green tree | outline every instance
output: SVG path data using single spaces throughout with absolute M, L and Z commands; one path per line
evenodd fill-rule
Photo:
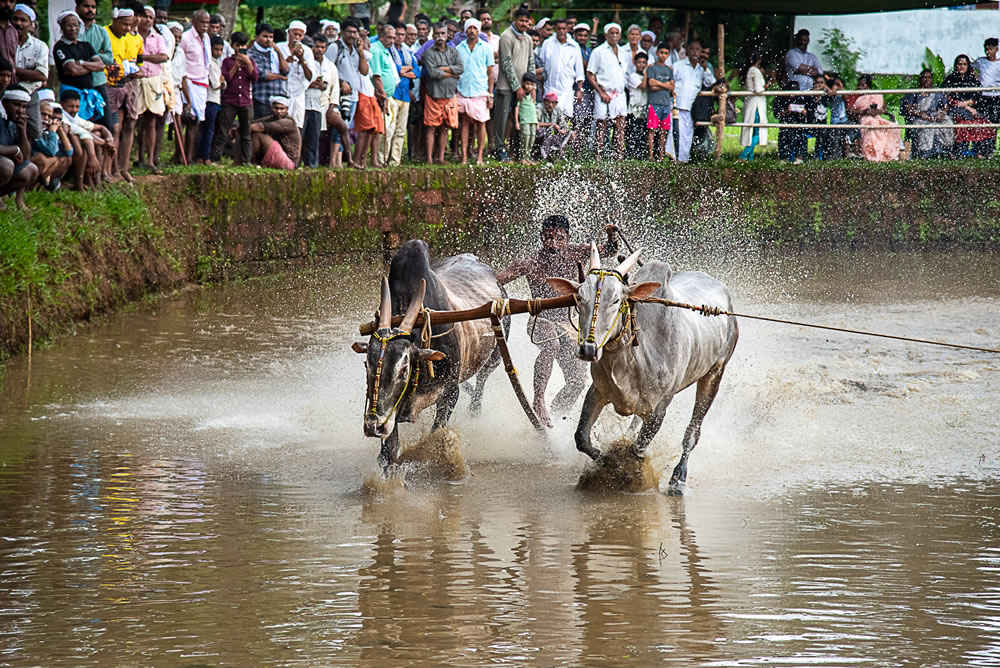
M 824 29 L 820 43 L 824 48 L 822 52 L 831 69 L 839 74 L 841 79 L 848 88 L 852 88 L 856 86 L 858 74 L 857 67 L 858 61 L 866 54 L 863 50 L 855 49 L 854 40 L 846 36 L 840 29 Z

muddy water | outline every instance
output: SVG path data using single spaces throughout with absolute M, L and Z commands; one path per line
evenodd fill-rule
M 0 665 L 655 665 L 1000 666 L 999 359 L 980 354 L 743 321 L 741 341 L 691 461 L 688 495 L 680 500 L 657 493 L 594 495 L 574 489 L 586 461 L 572 449 L 572 419 L 558 421 L 549 439 L 534 437 L 501 374 L 490 380 L 485 415 L 472 420 L 463 400 L 454 421 L 471 475 L 459 484 L 412 476 L 405 489 L 374 496 L 361 494 L 362 482 L 373 470 L 378 445 L 361 437 L 362 364 L 348 348 L 356 322 L 374 305 L 376 267 L 347 268 L 189 292 L 116 317 L 7 367 L 0 398 Z M 931 255 L 789 254 L 769 257 L 675 258 L 677 265 L 710 269 L 728 279 L 743 311 L 992 347 L 1000 346 L 1000 271 L 994 257 L 940 253 Z M 679 396 L 651 453 L 670 466 L 694 398 Z M 514 328 L 514 361 L 529 371 L 534 353 L 520 321 Z M 596 428 L 602 445 L 621 437 L 626 423 L 608 414 Z M 412 443 L 428 430 L 422 423 L 403 432 Z

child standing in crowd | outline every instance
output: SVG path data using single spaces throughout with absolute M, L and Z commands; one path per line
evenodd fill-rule
M 648 113 L 647 85 L 645 78 L 645 72 L 647 68 L 648 58 L 646 52 L 638 51 L 634 57 L 634 69 L 627 77 L 628 107 L 628 115 L 626 121 L 626 157 L 630 159 L 641 159 Z
M 535 137 L 537 122 L 537 112 L 535 98 L 535 92 L 537 85 L 537 78 L 534 73 L 529 71 L 522 76 L 522 87 L 526 93 L 515 108 L 514 121 L 514 129 L 520 132 L 522 164 L 531 165 L 536 164 L 531 160 Z
M 220 37 L 213 35 L 210 39 L 211 49 L 211 58 L 209 62 L 209 85 L 206 104 L 205 118 L 201 128 L 195 160 L 196 163 L 212 164 L 210 160 L 214 137 L 217 124 L 216 120 L 221 108 L 221 95 L 225 82 L 221 75 L 221 64 L 225 41 Z
M 659 161 L 663 162 L 668 154 L 673 156 L 673 142 L 666 144 L 671 133 L 672 93 L 674 89 L 673 71 L 668 62 L 670 54 L 670 45 L 665 43 L 658 46 L 656 53 L 656 62 L 646 68 L 644 83 L 647 90 L 648 109 L 647 114 L 647 157 L 650 162 L 654 160 L 654 141 L 658 141 L 659 151 Z

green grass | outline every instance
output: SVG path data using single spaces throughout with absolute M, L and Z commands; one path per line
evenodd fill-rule
M 141 240 L 162 238 L 164 232 L 153 224 L 148 208 L 134 187 L 110 187 L 100 192 L 85 192 L 61 191 L 55 194 L 42 191 L 27 193 L 26 200 L 31 214 L 13 210 L 13 202 L 0 216 L 0 301 L 28 291 L 43 301 L 56 298 L 59 287 L 76 271 L 76 259 L 85 241 L 97 246 L 111 238 L 123 248 L 130 248 Z

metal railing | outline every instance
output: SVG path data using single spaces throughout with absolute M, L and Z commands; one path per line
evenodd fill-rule
M 708 121 L 697 121 L 695 126 L 718 128 L 715 155 L 717 160 L 721 155 L 722 136 L 725 127 L 777 128 L 844 130 L 852 129 L 881 130 L 911 129 L 916 130 L 979 128 L 1000 128 L 1000 123 L 983 123 L 961 124 L 949 123 L 903 124 L 899 123 L 868 125 L 856 123 L 844 124 L 802 123 L 770 123 L 765 120 L 755 123 L 726 123 L 722 114 L 720 119 L 714 122 Z M 886 95 L 936 93 L 1000 92 L 1000 87 L 969 87 L 965 88 L 929 88 L 840 90 L 833 94 L 823 90 L 788 91 L 782 90 L 768 90 L 758 93 L 751 91 L 701 91 L 697 96 L 718 98 L 723 109 L 729 97 L 739 97 L 743 98 L 756 96 L 767 97 L 817 96 L 828 97 L 856 95 Z

